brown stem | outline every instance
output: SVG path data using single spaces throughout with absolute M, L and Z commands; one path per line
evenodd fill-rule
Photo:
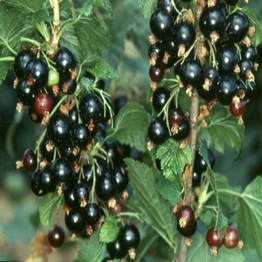
M 196 143 L 197 135 L 197 119 L 199 111 L 199 98 L 198 93 L 194 91 L 192 94 L 191 99 L 190 120 L 190 140 L 189 140 L 191 148 L 192 155 L 192 159 L 191 166 L 189 174 L 186 173 L 184 181 L 184 195 L 185 201 L 187 205 L 191 205 L 192 193 L 192 183 L 193 167 L 195 156 Z M 187 257 L 187 245 L 184 237 L 181 237 L 179 252 L 177 257 L 174 261 L 181 262 L 185 262 Z
M 52 41 L 52 45 L 55 47 L 57 47 L 59 39 L 58 38 L 59 29 L 60 23 L 60 13 L 59 4 L 59 0 L 50 0 L 51 7 L 53 8 L 53 30 Z

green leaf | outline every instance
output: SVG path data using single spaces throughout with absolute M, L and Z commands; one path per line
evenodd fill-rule
M 262 225 L 262 177 L 259 176 L 253 180 L 245 189 L 241 196 L 240 201 L 240 205 L 237 216 L 238 228 L 240 237 L 244 241 L 244 245 L 245 249 L 250 250 L 255 247 L 259 257 L 260 262 L 262 259 L 262 243 L 261 239 Z
M 161 166 L 163 173 L 164 176 L 170 181 L 176 181 L 177 183 L 181 183 L 182 175 L 186 164 L 191 164 L 191 150 L 189 145 L 187 144 L 185 148 L 180 148 L 180 143 L 178 142 L 173 139 L 168 139 L 166 142 L 159 146 L 157 150 L 157 152 L 156 157 L 161 160 Z
M 223 246 L 219 249 L 218 255 L 216 256 L 211 255 L 210 250 L 210 248 L 207 243 L 205 237 L 198 233 L 195 233 L 193 237 L 192 243 L 188 249 L 187 261 L 194 262 L 199 262 L 201 257 L 201 262 L 219 262 L 217 261 L 226 262 L 233 262 L 231 261 L 243 262 L 244 260 L 244 256 L 242 251 L 237 248 L 233 249 L 228 249 Z
M 146 111 L 141 105 L 136 102 L 133 102 L 128 104 L 118 112 L 115 121 L 115 127 L 113 132 L 106 139 L 113 138 L 119 141 L 120 143 L 129 145 L 136 148 L 138 150 L 144 152 L 146 151 L 146 140 L 147 130 L 149 122 Z
M 39 208 L 39 215 L 40 221 L 43 226 L 47 228 L 49 228 L 52 226 L 53 222 L 53 216 L 54 212 L 58 209 L 62 202 L 63 198 L 57 194 L 49 193 L 51 194 L 47 194 L 43 199 Z
M 119 229 L 118 231 L 117 221 L 115 217 L 111 215 L 107 215 L 106 218 L 106 219 L 102 226 L 100 230 L 100 233 L 99 238 L 101 242 L 107 243 L 115 241 L 117 237 L 118 233 Z
M 249 5 L 245 5 L 245 6 L 241 8 L 241 10 L 248 18 L 250 25 L 255 27 L 255 33 L 253 37 L 251 38 L 253 46 L 257 46 L 262 43 L 262 34 L 261 25 L 259 21 L 254 13 L 252 9 Z
M 210 184 L 215 196 L 215 199 L 217 211 L 216 217 L 215 228 L 218 230 L 225 229 L 228 223 L 228 219 L 225 217 L 221 208 L 219 199 L 218 190 L 217 184 L 216 175 L 213 171 L 210 166 L 208 155 L 208 151 L 207 148 L 206 143 L 201 143 L 199 148 L 199 152 L 200 154 L 208 164 L 208 169 L 206 173 L 206 175 L 210 183 Z
M 181 195 L 183 187 L 180 181 L 171 182 L 166 179 L 163 175 L 161 175 L 157 177 L 157 189 L 160 195 L 165 199 L 169 201 L 172 206 L 173 206 L 178 203 L 181 199 Z
M 113 13 L 112 6 L 109 0 L 98 0 L 97 2 L 96 0 L 95 6 L 102 8 L 110 15 L 114 14 Z
M 86 15 L 84 16 L 88 16 L 92 13 L 92 9 L 94 2 L 95 4 L 95 0 L 91 0 L 91 1 L 84 2 L 81 7 L 76 10 L 81 14 Z
M 94 55 L 101 56 L 103 52 L 107 47 L 107 39 L 106 34 L 104 29 L 96 18 L 95 16 L 91 15 L 88 17 L 83 17 L 79 20 L 75 26 L 76 37 L 77 37 L 80 46 L 81 56 L 82 57 L 81 61 L 83 61 L 89 57 L 96 56 Z
M 97 80 L 102 79 L 117 78 L 119 75 L 117 71 L 112 68 L 109 64 L 103 61 L 99 61 L 101 62 L 96 63 L 95 67 L 87 70 L 96 77 Z
M 35 1 L 27 0 L 1 0 L 0 3 L 3 3 L 19 11 L 19 16 L 16 16 L 16 18 L 20 16 L 21 14 L 21 12 L 25 12 L 34 13 L 41 8 L 41 6 L 47 1 L 43 0 L 33 0 Z
M 105 248 L 105 244 L 99 241 L 99 232 L 97 229 L 92 235 L 88 241 L 84 241 L 80 244 L 78 252 L 78 257 L 76 261 L 77 262 L 93 262 L 102 261 L 102 260 L 105 256 L 105 252 L 106 252 Z
M 238 154 L 241 149 L 243 143 L 244 137 L 244 125 L 239 125 L 237 118 L 229 115 L 227 110 L 223 108 L 216 108 L 210 112 L 210 116 L 206 119 L 207 123 L 207 127 L 202 127 L 199 132 L 202 139 L 206 140 L 208 148 L 213 149 L 221 153 L 224 153 L 224 148 L 226 144 L 235 149 Z
M 173 217 L 172 208 L 167 201 L 160 197 L 157 191 L 155 180 L 157 174 L 155 169 L 150 168 L 146 165 L 132 159 L 126 159 L 126 162 L 129 174 L 131 185 L 134 191 L 134 197 L 137 203 L 134 207 L 136 211 L 141 213 L 143 218 L 147 224 L 151 226 L 165 241 L 169 246 L 173 248 L 176 244 L 177 238 L 176 239 L 177 232 L 175 227 L 175 223 Z
M 149 19 L 152 13 L 156 8 L 157 0 L 138 0 L 139 5 L 142 10 L 142 12 L 145 18 Z

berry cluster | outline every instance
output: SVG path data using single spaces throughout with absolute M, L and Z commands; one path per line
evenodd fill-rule
M 211 254 L 213 255 L 217 255 L 218 249 L 224 244 L 225 247 L 229 249 L 233 249 L 233 248 L 237 247 L 241 249 L 243 247 L 243 243 L 240 239 L 239 241 L 239 237 L 237 229 L 231 226 L 228 226 L 225 233 L 224 237 L 222 237 L 220 231 L 214 229 L 214 227 L 209 228 L 206 235 L 206 240 L 208 244 L 211 248 Z
M 157 7 L 150 16 L 150 27 L 152 34 L 149 38 L 150 44 L 148 51 L 150 68 L 149 73 L 151 85 L 153 115 L 148 128 L 148 149 L 151 150 L 154 145 L 158 146 L 162 144 L 169 138 L 174 139 L 180 143 L 182 149 L 190 133 L 190 126 L 189 113 L 183 111 L 179 105 L 179 96 L 182 92 L 190 96 L 198 96 L 200 100 L 200 109 L 197 119 L 198 123 L 206 124 L 204 119 L 217 102 L 225 108 L 234 116 L 238 118 L 238 123 L 243 124 L 242 116 L 247 102 L 251 99 L 256 87 L 254 73 L 257 69 L 258 52 L 255 46 L 251 44 L 251 39 L 255 32 L 254 27 L 250 26 L 249 19 L 240 9 L 229 8 L 238 4 L 238 0 L 208 0 L 188 1 L 157 0 Z M 182 236 L 191 237 L 196 230 L 197 225 L 193 209 L 189 206 L 184 205 L 177 210 L 175 215 L 178 221 L 177 228 Z M 207 171 L 207 163 L 199 152 L 197 143 L 192 174 L 192 187 L 200 187 L 202 174 Z M 208 149 L 209 164 L 212 170 L 215 164 L 215 158 L 212 151 Z M 160 160 L 156 159 L 156 166 L 161 170 Z M 186 4 L 182 2 L 191 2 Z
M 18 108 L 26 106 L 31 119 L 44 125 L 45 129 L 37 142 L 35 150 L 29 148 L 25 151 L 21 161 L 17 162 L 18 167 L 22 166 L 32 173 L 31 182 L 31 189 L 38 197 L 57 191 L 60 196 L 64 198 L 65 206 L 65 224 L 68 230 L 75 235 L 84 236 L 91 235 L 96 228 L 100 228 L 103 220 L 109 212 L 117 214 L 121 209 L 115 207 L 121 207 L 128 195 L 126 191 L 129 182 L 127 170 L 123 161 L 124 151 L 117 142 L 106 139 L 106 128 L 111 123 L 113 116 L 113 107 L 109 95 L 104 91 L 105 83 L 104 79 L 98 79 L 87 70 L 82 77 L 91 82 L 89 90 L 83 90 L 76 70 L 77 62 L 72 52 L 64 47 L 60 47 L 53 55 L 48 55 L 42 50 L 38 50 L 34 53 L 30 50 L 20 51 L 15 58 L 14 65 L 14 71 L 16 76 L 15 87 L 18 100 Z M 134 225 L 129 224 L 121 230 L 121 243 L 124 247 L 121 254 L 126 255 L 128 250 L 137 247 L 140 239 L 139 232 Z M 65 238 L 63 230 L 57 225 L 48 232 L 48 239 L 51 246 L 58 247 L 63 243 Z M 119 105 L 119 109 L 124 105 Z

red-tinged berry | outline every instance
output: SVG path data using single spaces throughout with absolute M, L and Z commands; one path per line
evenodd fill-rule
M 41 93 L 37 94 L 34 100 L 34 108 L 37 115 L 44 116 L 45 114 L 50 112 L 52 108 L 53 104 L 53 100 L 52 99 L 48 94 L 44 93 Z
M 49 230 L 47 235 L 48 241 L 51 246 L 55 248 L 62 246 L 65 240 L 65 234 L 64 230 L 61 226 L 57 225 L 53 225 Z
M 227 227 L 224 238 L 224 246 L 229 249 L 232 249 L 238 246 L 238 244 L 241 249 L 242 245 L 239 240 L 238 230 L 235 228 L 230 226 L 228 227 Z
M 181 227 L 179 223 L 177 225 L 177 229 L 180 234 L 185 237 L 190 237 L 194 235 L 197 229 L 197 223 L 195 220 L 192 226 L 193 227 Z
M 211 227 L 207 232 L 206 236 L 206 240 L 208 244 L 211 248 L 211 254 L 213 255 L 217 255 L 218 249 L 222 246 L 224 242 L 224 238 L 222 238 L 222 237 L 219 230 L 215 230 L 213 226 L 212 228 Z
M 37 157 L 33 149 L 27 149 L 24 153 L 22 159 L 23 166 L 26 170 L 31 172 L 36 170 L 37 164 Z
M 156 65 L 154 66 L 150 66 L 149 70 L 149 74 L 151 81 L 158 83 L 159 82 L 163 79 L 164 75 L 164 68 L 161 64 L 160 66 Z
M 246 101 L 242 100 L 241 100 L 237 102 L 235 102 L 233 101 L 230 105 L 230 112 L 231 112 L 233 116 L 238 117 L 242 116 L 243 115 L 245 111 Z
M 176 213 L 176 217 L 178 221 L 180 227 L 183 228 L 192 228 L 194 226 L 195 220 L 195 215 L 193 210 L 190 206 L 186 205 L 179 207 Z

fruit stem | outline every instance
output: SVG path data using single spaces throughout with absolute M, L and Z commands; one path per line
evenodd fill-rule
M 192 192 L 192 182 L 193 168 L 195 157 L 196 142 L 197 136 L 197 118 L 199 111 L 199 97 L 196 91 L 194 90 L 191 97 L 190 119 L 190 138 L 189 142 L 191 147 L 192 159 L 190 173 L 190 175 L 186 175 L 184 181 L 184 198 L 186 202 L 187 205 L 191 206 Z M 180 247 L 178 252 L 178 256 L 175 259 L 175 261 L 180 262 L 186 262 L 187 254 L 187 245 L 184 237 L 181 237 L 180 243 Z
M 38 47 L 42 46 L 41 45 L 41 43 L 35 40 L 29 38 L 21 37 L 20 41 L 23 42 L 27 42 L 32 44 Z
M 9 45 L 7 41 L 6 42 L 4 38 L 0 36 L 0 40 L 1 39 L 3 43 L 10 52 L 16 56 L 17 52 Z
M 14 61 L 14 57 L 0 57 L 0 62 L 3 62 Z
M 51 43 L 56 47 L 58 44 L 58 40 L 59 42 L 58 36 L 57 38 L 59 32 L 60 18 L 59 0 L 50 0 L 50 4 L 53 9 L 53 34 Z

